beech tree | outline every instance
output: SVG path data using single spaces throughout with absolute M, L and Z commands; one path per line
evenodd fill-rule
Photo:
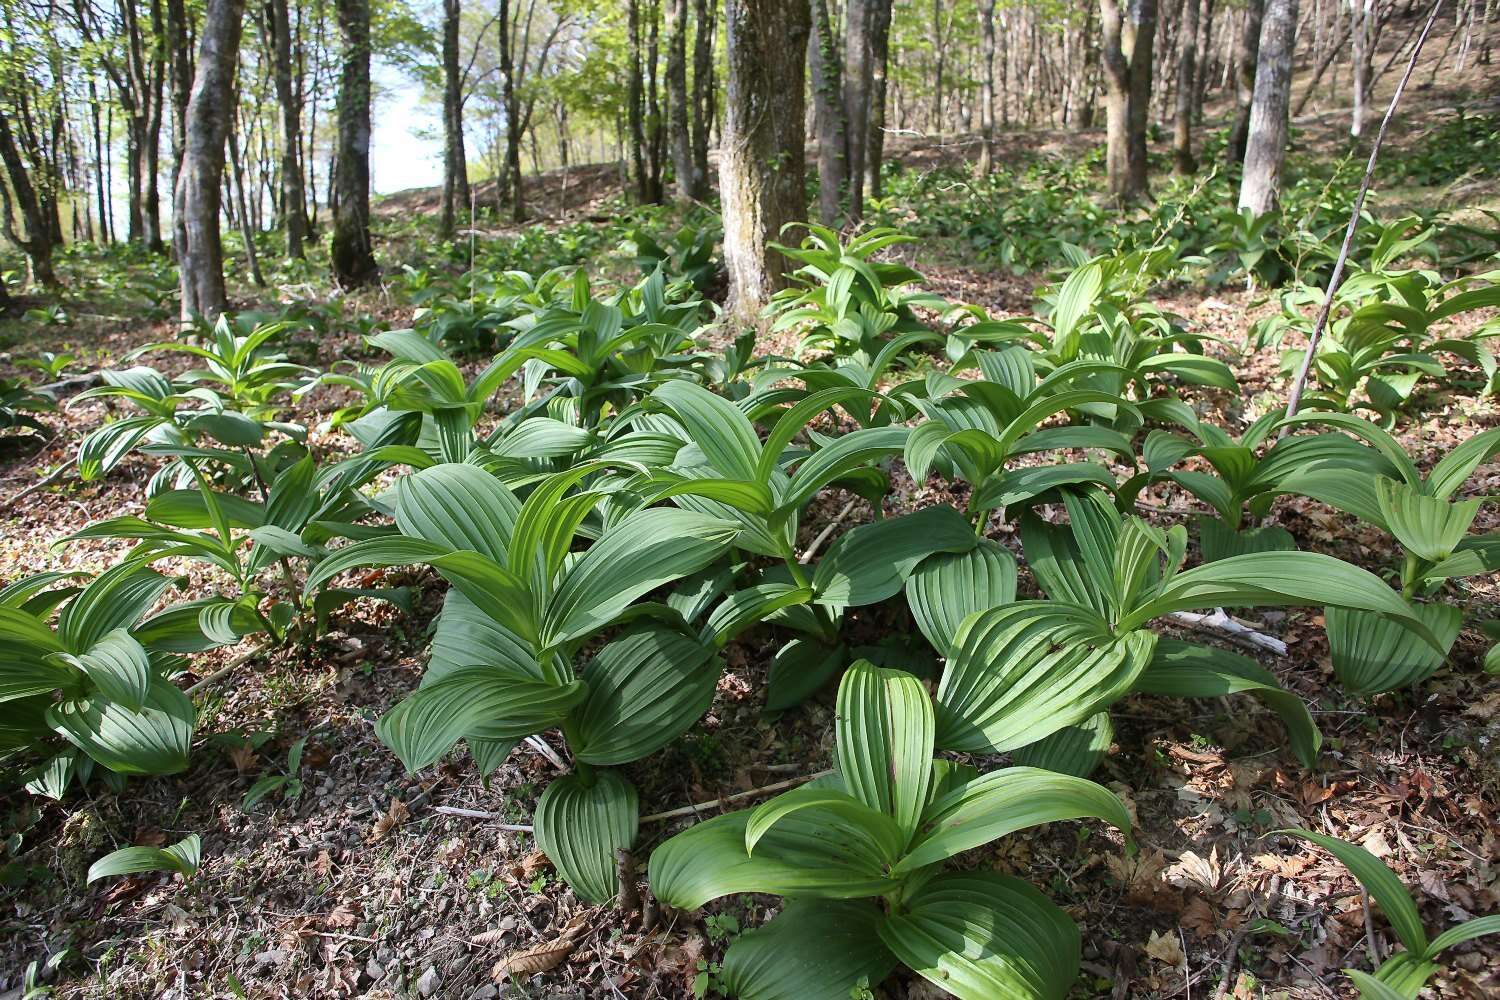
M 1227 164 L 1236 167 L 1244 161 L 1246 139 L 1249 131 L 1251 110 L 1254 94 L 1262 23 L 1266 0 L 1246 0 L 1243 24 L 1237 39 L 1234 60 L 1235 90 L 1235 116 L 1231 126 L 1225 153 Z
M 810 0 L 811 24 L 808 40 L 808 66 L 814 110 L 814 128 L 818 143 L 819 219 L 825 226 L 837 226 L 840 220 L 842 196 L 848 183 L 847 131 L 838 47 L 826 0 Z
M 1259 43 L 1259 54 L 1238 206 L 1260 216 L 1274 209 L 1279 192 L 1288 136 L 1292 63 L 1298 8 L 1298 0 L 1267 0 Z
M 1110 193 L 1122 204 L 1138 201 L 1148 194 L 1148 172 L 1146 130 L 1152 83 L 1152 58 L 1156 21 L 1156 0 L 1126 0 L 1127 6 L 1123 13 L 1118 0 L 1101 0 L 1101 56 L 1107 84 L 1106 108 L 1107 130 L 1106 163 Z
M 467 209 L 470 199 L 463 119 L 464 94 L 463 90 L 464 74 L 460 67 L 460 32 L 461 0 L 443 0 L 442 44 L 444 161 L 442 211 L 439 230 L 444 237 L 451 238 L 455 232 L 457 215 Z
M 352 288 L 377 280 L 378 268 L 373 255 L 369 225 L 369 151 L 371 132 L 370 51 L 370 0 L 336 0 L 336 11 L 343 50 L 337 105 L 338 132 L 334 182 L 335 194 L 331 256 L 333 277 L 342 288 Z
M 720 163 L 720 190 L 724 221 L 724 257 L 729 276 L 729 309 L 742 320 L 753 320 L 773 292 L 784 285 L 783 266 L 778 254 L 769 245 L 787 224 L 805 219 L 804 69 L 810 22 L 809 0 L 726 0 L 727 75 Z
M 175 233 L 180 277 L 181 317 L 185 324 L 197 317 L 213 320 L 227 308 L 220 229 L 221 193 L 223 186 L 225 143 L 234 113 L 232 99 L 244 12 L 244 0 L 208 0 L 201 29 L 196 71 L 186 110 L 183 160 L 174 197 Z
M 273 56 L 275 89 L 281 114 L 282 144 L 280 163 L 281 218 L 285 231 L 288 258 L 301 259 L 305 256 L 303 244 L 307 237 L 304 185 L 299 153 L 301 145 L 300 106 L 293 84 L 294 73 L 288 0 L 267 0 L 265 22 L 270 31 Z
M 1174 166 L 1176 173 L 1184 175 L 1194 173 L 1197 165 L 1192 149 L 1192 131 L 1196 90 L 1196 63 L 1198 38 L 1199 0 L 1182 0 L 1182 21 L 1178 40 L 1179 52 L 1177 71 L 1174 134 Z

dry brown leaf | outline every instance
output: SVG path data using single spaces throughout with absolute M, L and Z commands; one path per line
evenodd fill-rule
M 409 817 L 409 809 L 401 799 L 393 799 L 386 813 L 377 818 L 367 839 L 372 842 L 381 840 Z
M 496 928 L 470 937 L 467 942 L 474 946 L 485 946 L 499 942 L 512 933 L 512 931 Z
M 229 757 L 237 772 L 243 774 L 253 766 L 258 757 L 256 750 L 247 742 L 232 748 L 229 752 Z
M 362 911 L 359 903 L 341 902 L 328 914 L 324 921 L 325 927 L 333 929 L 353 927 L 357 924 Z
M 1170 884 L 1181 886 L 1195 886 L 1211 894 L 1217 891 L 1222 875 L 1222 871 L 1215 845 L 1208 858 L 1201 857 L 1192 851 L 1186 851 L 1181 854 L 1179 862 L 1166 870 L 1165 877 Z
M 1182 927 L 1201 938 L 1206 938 L 1214 934 L 1219 927 L 1213 908 L 1202 897 L 1194 897 L 1178 918 Z
M 504 982 L 513 977 L 525 977 L 551 970 L 563 962 L 574 950 L 577 937 L 566 935 L 560 938 L 512 953 L 495 964 L 491 971 L 492 978 L 497 982 Z
M 1162 934 L 1152 931 L 1145 947 L 1146 954 L 1150 957 L 1163 962 L 1174 967 L 1180 967 L 1187 962 L 1179 940 L 1176 934 L 1172 932 Z

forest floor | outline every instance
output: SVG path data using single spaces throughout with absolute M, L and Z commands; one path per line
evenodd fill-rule
M 386 571 L 385 583 L 413 585 L 419 594 L 412 616 L 366 602 L 346 608 L 315 646 L 255 654 L 202 693 L 199 732 L 271 733 L 259 749 L 200 747 L 183 775 L 130 782 L 125 793 L 59 803 L 0 798 L 0 834 L 23 871 L 18 885 L 0 888 L 0 992 L 15 997 L 26 962 L 69 949 L 57 995 L 69 998 L 393 997 L 686 998 L 738 930 L 760 924 L 775 900 L 742 895 L 643 927 L 641 915 L 581 905 L 526 834 L 439 808 L 479 810 L 524 825 L 554 765 L 524 745 L 486 782 L 463 757 L 411 777 L 374 734 L 373 720 L 415 686 L 443 585 L 428 571 Z M 964 863 L 1014 873 L 1044 888 L 1083 928 L 1085 978 L 1075 996 L 1210 998 L 1221 980 L 1235 999 L 1352 997 L 1343 968 L 1370 966 L 1395 940 L 1368 912 L 1350 875 L 1327 855 L 1268 835 L 1282 827 L 1308 826 L 1363 845 L 1399 872 L 1432 929 L 1500 909 L 1500 679 L 1482 673 L 1479 635 L 1466 631 L 1447 666 L 1418 690 L 1356 701 L 1334 685 L 1320 614 L 1297 610 L 1251 616 L 1252 626 L 1287 641 L 1287 655 L 1257 658 L 1309 704 L 1326 740 L 1321 769 L 1304 771 L 1289 752 L 1278 719 L 1256 703 L 1131 697 L 1117 707 L 1116 744 L 1096 778 L 1122 797 L 1138 822 L 1134 857 L 1083 824 L 1055 824 L 966 855 Z M 629 769 L 645 815 L 718 799 L 831 766 L 832 690 L 774 718 L 759 706 L 773 644 L 764 627 L 727 647 L 728 669 L 705 721 L 663 753 Z M 94 520 L 140 511 L 153 462 L 137 455 L 99 483 L 67 477 L 0 510 L 0 583 L 43 569 L 101 570 L 124 549 L 116 542 L 51 543 Z M 114 365 L 131 348 L 173 336 L 169 325 L 80 310 L 71 327 L 27 327 L 0 365 L 47 348 L 86 347 L 89 367 Z M 1028 310 L 1043 275 L 1012 277 L 966 262 L 962 249 L 925 244 L 915 258 L 933 290 L 1005 314 Z M 1273 514 L 1302 544 L 1381 571 L 1396 559 L 1384 535 L 1309 502 L 1282 499 Z M 1425 468 L 1454 443 L 1500 422 L 1496 401 L 1445 393 L 1427 398 L 1397 435 Z M 1195 329 L 1240 345 L 1251 322 L 1274 307 L 1262 292 L 1172 285 L 1156 299 Z M 189 881 L 151 874 L 84 887 L 86 866 L 116 845 L 173 842 L 191 831 L 203 835 L 203 868 Z M 96 401 L 46 418 L 57 434 L 41 448 L 0 455 L 0 503 L 75 454 L 79 437 L 106 416 Z M 1273 353 L 1225 351 L 1244 392 L 1195 391 L 1193 403 L 1227 425 L 1285 388 Z M 1500 996 L 1500 945 L 1495 937 L 1456 948 L 1430 988 L 1432 997 L 1479 998 Z M 306 737 L 300 798 L 269 798 L 247 814 L 239 803 L 257 777 L 281 772 L 292 743 Z M 566 214 L 586 219 L 611 189 L 613 168 L 574 170 Z M 491 969 L 508 955 L 555 943 L 556 968 L 496 984 Z M 913 631 L 900 602 L 851 614 L 851 635 Z M 341 359 L 378 358 L 353 332 L 341 331 L 307 345 L 323 369 Z M 897 475 L 885 509 L 893 514 L 932 504 L 944 493 Z M 1157 486 L 1145 498 L 1159 524 L 1193 512 L 1192 497 Z M 388 292 L 363 293 L 349 308 L 406 323 L 412 309 Z M 803 519 L 803 545 L 841 512 L 848 498 L 831 492 Z M 922 979 L 900 972 L 876 993 L 890 1000 L 936 997 Z M 322 390 L 300 402 L 292 417 L 314 427 L 343 401 Z M 1477 579 L 1464 592 L 1469 612 L 1500 614 L 1496 581 Z M 1493 189 L 1411 191 L 1392 198 L 1494 203 Z M 694 820 L 643 823 L 637 857 Z M 1473 495 L 1500 495 L 1500 465 L 1487 465 L 1470 481 Z M 430 210 L 430 191 L 386 200 L 385 213 Z M 199 679 L 250 651 L 227 649 L 194 661 Z M 1304 128 L 1333 145 L 1339 124 L 1312 118 Z M 538 205 L 561 205 L 561 176 L 551 174 Z M 892 151 L 918 165 L 928 155 L 915 143 Z M 1017 549 L 1011 525 L 992 524 L 991 534 Z M 1494 504 L 1475 528 L 1500 529 Z M 314 449 L 343 446 L 314 430 Z M 872 517 L 856 503 L 844 526 Z M 186 593 L 203 580 L 189 569 Z M 503 228 L 476 239 L 509 239 Z

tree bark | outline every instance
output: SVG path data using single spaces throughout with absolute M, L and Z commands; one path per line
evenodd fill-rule
M 814 127 L 818 143 L 819 217 L 823 225 L 838 228 L 843 190 L 848 180 L 848 164 L 846 154 L 847 135 L 837 47 L 826 0 L 810 0 L 811 22 L 808 44 L 808 59 L 814 110 Z
M 870 33 L 873 8 L 881 0 L 847 0 L 844 16 L 845 43 L 842 81 L 847 140 L 848 218 L 856 223 L 862 218 L 865 181 L 865 165 L 868 152 L 871 90 L 872 86 L 871 44 Z
M 687 73 L 687 40 L 688 0 L 667 0 L 668 40 L 668 58 L 666 70 L 666 88 L 669 107 L 668 122 L 668 136 L 677 198 L 686 201 L 694 198 L 694 168 L 691 136 L 689 127 L 690 109 L 688 102 Z
M 521 140 L 523 131 L 516 82 L 514 31 L 509 0 L 500 0 L 498 25 L 501 61 L 502 97 L 506 119 L 505 175 L 511 194 L 511 215 L 514 222 L 523 222 L 526 214 L 520 157 Z
M 869 37 L 869 56 L 870 64 L 864 164 L 864 190 L 870 197 L 880 197 L 882 193 L 882 171 L 886 120 L 887 75 L 890 31 L 892 18 L 892 0 L 866 0 L 870 8 Z
M 1127 0 L 1128 9 L 1122 13 L 1118 0 L 1101 0 L 1101 56 L 1107 84 L 1106 105 L 1107 133 L 1106 166 L 1111 194 L 1119 204 L 1135 203 L 1148 195 L 1146 129 L 1152 80 L 1152 53 L 1156 23 L 1156 0 Z
M 330 255 L 334 280 L 342 288 L 353 288 L 376 281 L 378 270 L 373 254 L 369 226 L 369 151 L 371 132 L 370 47 L 370 0 L 336 0 L 336 11 L 343 49 L 337 108 L 338 133 L 335 172 L 337 194 Z
M 1271 211 L 1277 203 L 1288 137 L 1290 93 L 1298 7 L 1298 0 L 1267 0 L 1259 45 L 1259 55 L 1245 153 L 1244 168 L 1238 206 L 1258 216 Z
M 443 31 L 442 54 L 443 85 L 444 167 L 443 203 L 440 230 L 443 238 L 451 238 L 456 230 L 456 217 L 469 206 L 470 197 L 464 139 L 462 77 L 459 59 L 461 0 L 443 0 Z
M 649 200 L 649 179 L 646 161 L 646 139 L 644 125 L 644 86 L 642 72 L 642 45 L 639 0 L 628 0 L 627 25 L 629 40 L 629 56 L 627 98 L 631 151 L 631 163 L 637 202 L 644 203 Z
M 175 193 L 182 318 L 185 325 L 197 317 L 214 320 L 227 308 L 219 224 L 223 183 L 225 144 L 233 109 L 231 99 L 244 13 L 244 0 L 208 0 L 201 32 L 196 71 L 186 113 L 183 163 Z
M 1243 26 L 1235 52 L 1236 113 L 1228 138 L 1225 155 L 1229 166 L 1237 166 L 1243 163 L 1255 88 L 1261 32 L 1266 0 L 1247 0 Z
M 1362 135 L 1368 115 L 1373 73 L 1373 56 L 1376 15 L 1374 0 L 1348 0 L 1351 20 L 1350 25 L 1353 42 L 1352 67 L 1352 110 L 1350 135 L 1357 138 Z
M 693 184 L 692 195 L 696 200 L 705 200 L 709 195 L 708 170 L 709 136 L 715 115 L 715 90 L 713 54 L 716 15 L 718 4 L 709 0 L 694 0 L 695 37 L 694 42 L 692 97 L 693 106 L 692 125 Z
M 811 14 L 807 0 L 725 0 L 728 75 L 720 161 L 720 185 L 725 235 L 725 261 L 729 276 L 729 309 L 743 320 L 752 320 L 785 280 L 781 263 L 768 241 L 778 238 L 783 225 L 805 218 L 804 69 Z
M 1177 75 L 1176 112 L 1174 138 L 1174 165 L 1177 174 L 1186 175 L 1195 172 L 1197 164 L 1192 149 L 1192 129 L 1196 88 L 1196 63 L 1198 36 L 1199 0 L 1183 0 L 1183 19 L 1180 33 Z
M 281 114 L 282 144 L 280 163 L 280 189 L 281 215 L 286 234 L 287 256 L 292 259 L 305 258 L 304 243 L 307 237 L 307 221 L 304 214 L 305 195 L 299 152 L 301 146 L 300 109 L 292 83 L 293 73 L 288 0 L 268 0 L 266 18 L 274 37 L 272 47 L 274 82 Z
M 980 174 L 988 174 L 992 171 L 996 120 L 995 107 L 995 78 L 994 65 L 996 48 L 995 15 L 996 0 L 983 0 L 981 7 L 981 22 L 980 89 L 982 141 L 978 166 Z

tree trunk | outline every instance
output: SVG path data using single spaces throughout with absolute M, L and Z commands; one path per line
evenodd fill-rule
M 752 320 L 784 281 L 781 261 L 767 243 L 778 238 L 783 225 L 805 218 L 804 161 L 804 68 L 811 15 L 808 0 L 725 0 L 728 74 L 720 160 L 720 184 L 725 236 L 725 261 L 729 276 L 729 310 L 743 320 Z
M 231 97 L 244 13 L 244 0 L 208 0 L 201 32 L 196 71 L 186 114 L 183 163 L 174 197 L 181 293 L 181 316 L 185 325 L 199 316 L 212 321 L 227 308 L 219 224 L 226 138 L 233 109 Z
M 669 106 L 668 125 L 669 141 L 677 198 L 685 201 L 693 199 L 694 179 L 693 153 L 689 122 L 686 55 L 687 51 L 688 0 L 667 0 L 668 40 L 668 58 L 666 70 L 667 99 Z
M 371 132 L 370 49 L 370 0 L 336 0 L 336 11 L 343 49 L 337 108 L 338 130 L 336 172 L 337 203 L 334 213 L 330 260 L 335 282 L 342 288 L 353 288 L 377 280 L 378 268 L 373 255 L 369 226 L 369 151 Z
M 1192 174 L 1196 169 L 1196 160 L 1192 151 L 1192 129 L 1196 88 L 1196 50 L 1198 39 L 1199 0 L 1183 0 L 1183 19 L 1179 36 L 1179 53 L 1177 73 L 1176 113 L 1174 139 L 1174 165 L 1177 173 L 1183 175 Z
M 506 117 L 505 179 L 511 194 L 512 221 L 523 222 L 526 216 L 520 156 L 522 134 L 520 108 L 515 82 L 514 43 L 509 0 L 500 0 L 498 22 L 502 85 L 502 100 Z
M 229 163 L 234 186 L 239 226 L 245 251 L 246 263 L 252 281 L 257 287 L 264 288 L 266 283 L 261 271 L 254 239 L 256 228 L 251 219 L 243 166 L 236 128 L 231 125 L 228 134 Z
M 856 223 L 862 218 L 866 159 L 868 151 L 872 70 L 870 54 L 870 31 L 873 6 L 881 0 L 847 0 L 845 7 L 845 34 L 844 63 L 842 80 L 847 141 L 847 170 L 849 195 L 848 218 Z
M 692 197 L 704 201 L 709 195 L 708 170 L 709 137 L 715 114 L 715 95 L 713 53 L 716 15 L 718 4 L 709 0 L 694 0 L 695 29 L 692 85 L 693 97 L 692 133 L 693 177 Z
M 1357 138 L 1362 135 L 1368 114 L 1373 73 L 1373 55 L 1376 14 L 1374 0 L 1348 0 L 1351 20 L 1350 24 L 1353 42 L 1352 67 L 1352 113 L 1350 135 Z
M 649 180 L 646 159 L 646 140 L 643 115 L 644 92 L 642 60 L 642 45 L 639 0 L 628 0 L 627 23 L 629 54 L 627 100 L 631 150 L 631 163 L 637 202 L 644 203 L 649 200 Z
M 460 67 L 460 0 L 443 0 L 443 31 L 442 54 L 443 85 L 444 169 L 443 202 L 440 229 L 443 238 L 452 238 L 456 229 L 456 217 L 468 207 L 470 199 L 464 139 L 462 111 L 463 107 L 462 78 Z
M 992 171 L 996 120 L 995 107 L 995 75 L 994 66 L 996 46 L 995 19 L 996 0 L 984 0 L 981 6 L 981 23 L 982 35 L 980 65 L 981 115 L 982 140 L 978 167 L 981 174 L 988 174 Z
M 1228 166 L 1239 166 L 1244 159 L 1257 71 L 1259 47 L 1266 0 L 1247 0 L 1243 28 L 1240 34 L 1235 54 L 1236 114 L 1229 135 L 1225 154 Z
M 1156 0 L 1127 0 L 1128 8 L 1123 15 L 1117 0 L 1101 0 L 1101 55 L 1107 83 L 1106 105 L 1107 133 L 1106 165 L 1111 195 L 1122 205 L 1142 200 L 1148 193 L 1146 130 L 1152 79 L 1152 53 L 1156 21 Z
M 1276 206 L 1287 145 L 1292 67 L 1298 7 L 1298 0 L 1268 0 L 1264 14 L 1239 201 L 1239 207 L 1259 216 L 1271 211 Z
M 848 166 L 846 152 L 847 136 L 838 53 L 826 0 L 810 0 L 811 22 L 808 44 L 808 59 L 814 110 L 814 125 L 818 143 L 819 219 L 824 225 L 838 228 L 842 193 L 848 178 Z
M 865 0 L 869 7 L 869 89 L 866 107 L 867 116 L 864 165 L 864 185 L 866 193 L 872 197 L 880 197 L 882 193 L 881 171 L 883 162 L 886 118 L 887 75 L 890 30 L 892 18 L 892 0 Z
M 288 0 L 268 0 L 266 18 L 274 37 L 273 45 L 274 81 L 281 114 L 282 144 L 280 163 L 280 196 L 282 221 L 285 228 L 288 259 L 301 259 L 305 258 L 304 243 L 307 238 L 307 221 L 304 214 L 304 185 L 299 155 L 301 143 L 300 108 L 292 83 L 293 73 Z

